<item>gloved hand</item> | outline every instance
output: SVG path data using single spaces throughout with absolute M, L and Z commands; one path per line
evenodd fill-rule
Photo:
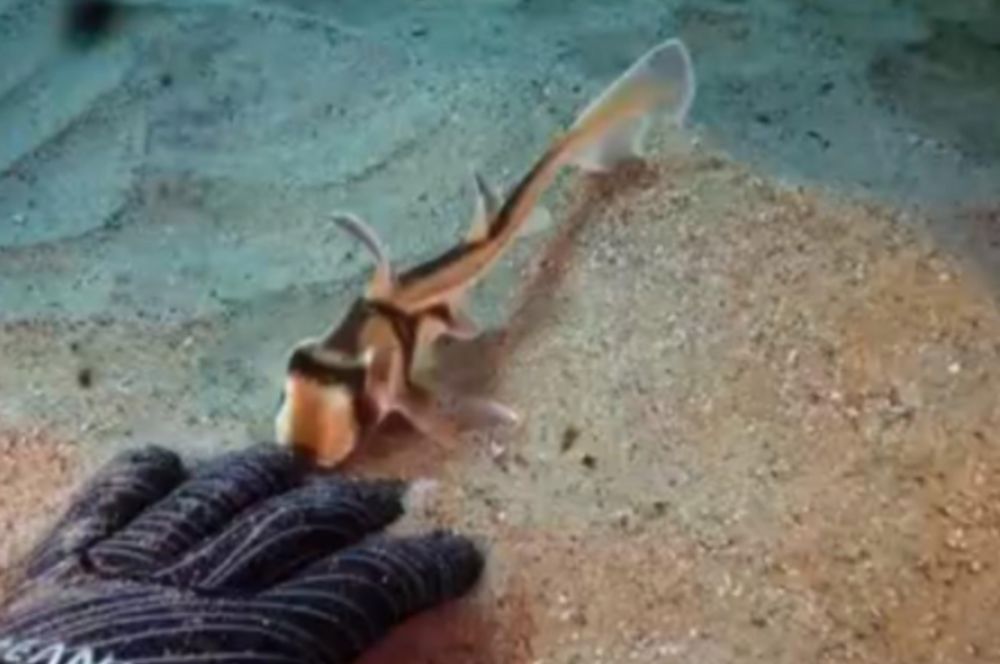
M 476 582 L 484 561 L 470 540 L 444 532 L 396 539 L 377 532 L 402 514 L 403 483 L 305 476 L 289 453 L 272 446 L 224 456 L 187 477 L 177 456 L 158 447 L 129 452 L 114 459 L 83 490 L 48 537 L 27 558 L 22 582 L 0 618 L 0 661 L 54 664 L 108 664 L 115 662 L 174 664 L 346 663 L 352 661 L 405 618 L 464 593 Z

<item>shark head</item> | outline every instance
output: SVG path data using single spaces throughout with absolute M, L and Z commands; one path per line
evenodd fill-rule
M 332 467 L 341 463 L 355 450 L 367 427 L 369 409 L 364 390 L 370 355 L 355 357 L 326 349 L 316 342 L 308 341 L 295 346 L 289 358 L 285 382 L 275 420 L 276 439 L 279 444 L 287 446 L 319 467 Z

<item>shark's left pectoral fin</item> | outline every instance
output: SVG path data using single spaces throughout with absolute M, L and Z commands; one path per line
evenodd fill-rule
M 422 434 L 436 441 L 450 445 L 456 443 L 464 430 L 496 426 L 514 427 L 520 425 L 522 419 L 516 411 L 502 403 L 488 398 L 439 394 L 417 384 L 412 384 L 397 400 L 396 409 Z
M 458 422 L 448 414 L 437 401 L 432 392 L 416 385 L 411 385 L 399 394 L 396 401 L 395 409 L 406 418 L 415 429 L 425 436 L 437 442 L 452 445 L 456 443 L 461 433 L 461 428 Z

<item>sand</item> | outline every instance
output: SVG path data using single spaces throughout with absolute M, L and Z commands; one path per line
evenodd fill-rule
M 17 567 L 36 540 L 65 506 L 74 489 L 78 486 L 84 474 L 74 446 L 47 438 L 40 431 L 26 432 L 0 431 L 0 486 L 4 487 L 0 495 L 0 532 L 4 533 L 0 546 L 0 601 L 4 598 L 10 584 L 16 580 Z
M 523 430 L 429 462 L 426 449 L 413 446 L 361 464 L 371 471 L 431 474 L 444 479 L 437 518 L 485 535 L 494 550 L 487 595 L 468 634 L 448 635 L 442 660 L 429 645 L 421 662 L 734 662 L 964 662 L 989 661 L 997 656 L 1000 517 L 996 340 L 1000 322 L 994 296 L 978 277 L 936 250 L 917 220 L 886 209 L 778 187 L 722 158 L 697 154 L 581 188 L 568 196 L 560 231 L 540 247 L 525 276 L 524 303 L 507 333 L 490 346 L 502 360 L 499 393 L 528 416 Z M 469 654 L 484 632 L 489 634 L 487 652 Z
M 521 429 L 473 432 L 456 448 L 391 431 L 349 465 L 348 472 L 436 479 L 439 488 L 421 517 L 480 536 L 491 551 L 487 577 L 474 598 L 410 624 L 364 662 L 567 664 L 575 662 L 976 662 L 1000 659 L 999 363 L 1000 141 L 988 114 L 1000 92 L 982 67 L 992 56 L 989 4 L 871 3 L 862 11 L 824 2 L 576 3 L 569 23 L 564 1 L 419 2 L 387 14 L 377 3 L 342 2 L 337 13 L 305 3 L 268 3 L 252 13 L 229 9 L 141 14 L 136 41 L 79 57 L 78 95 L 49 111 L 40 90 L 60 84 L 52 69 L 8 71 L 0 114 L 28 128 L 3 145 L 0 252 L 0 421 L 9 441 L 0 468 L 18 484 L 1 490 L 7 567 L 86 470 L 121 447 L 156 441 L 197 458 L 268 437 L 285 351 L 297 339 L 323 330 L 361 286 L 368 269 L 361 253 L 323 220 L 331 208 L 350 207 L 372 220 L 402 264 L 411 264 L 458 237 L 472 212 L 466 167 L 474 162 L 507 184 L 576 108 L 655 39 L 680 33 L 692 47 L 702 80 L 690 127 L 677 135 L 659 127 L 649 162 L 603 178 L 564 178 L 550 199 L 553 224 L 526 237 L 475 294 L 472 309 L 490 332 L 479 342 L 442 348 L 439 380 L 500 397 L 525 416 Z M 29 124 L 23 110 L 33 99 L 43 111 Z M 25 16 L 24 5 L 10 1 L 5 16 Z M 25 35 L 27 18 L 3 28 Z

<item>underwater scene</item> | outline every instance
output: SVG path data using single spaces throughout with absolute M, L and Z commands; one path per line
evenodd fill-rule
M 0 603 L 0 662 L 359 662 L 363 664 L 968 663 L 1000 660 L 1000 1 L 987 0 L 0 0 Z M 129 602 L 164 593 L 163 605 Z M 382 536 L 413 544 L 401 554 Z

